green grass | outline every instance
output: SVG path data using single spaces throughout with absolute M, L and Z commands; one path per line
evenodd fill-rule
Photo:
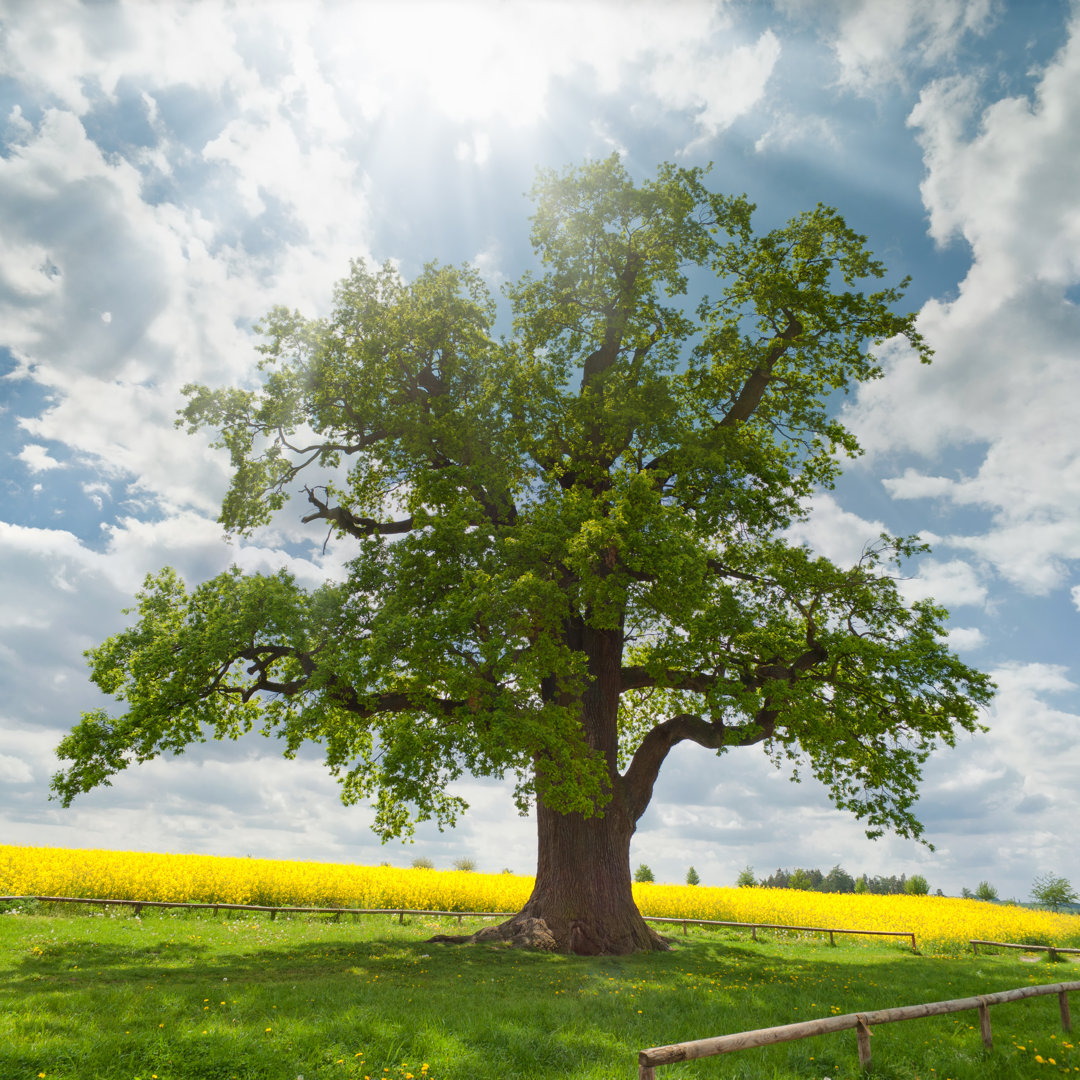
M 1075 964 L 1025 963 L 1015 954 L 946 959 L 918 957 L 902 945 L 771 937 L 756 944 L 736 932 L 677 933 L 671 953 L 595 959 L 527 953 L 500 948 L 425 944 L 431 933 L 456 931 L 456 922 L 367 917 L 356 921 L 178 912 L 106 914 L 56 906 L 0 915 L 0 1078 L 8 1080 L 254 1080 L 362 1080 L 528 1078 L 635 1079 L 638 1049 L 823 1016 L 964 996 L 1080 977 Z M 872 1076 L 897 1080 L 1022 1080 L 1080 1073 L 1080 1043 L 1061 1031 L 1056 996 L 993 1007 L 994 1051 L 983 1051 L 974 1011 L 874 1028 Z M 659 1069 L 658 1080 L 719 1077 L 763 1080 L 859 1077 L 853 1031 Z M 1080 1026 L 1080 993 L 1072 1001 Z

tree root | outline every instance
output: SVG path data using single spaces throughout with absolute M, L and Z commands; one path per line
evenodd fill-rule
M 613 940 L 606 935 L 598 935 L 594 926 L 580 922 L 571 922 L 563 928 L 557 927 L 555 931 L 545 919 L 522 914 L 496 926 L 485 926 L 472 935 L 435 935 L 427 942 L 451 944 L 488 944 L 552 952 L 571 953 L 579 955 L 619 955 L 637 951 L 668 951 L 671 947 L 670 942 L 647 927 L 646 941 L 631 941 L 625 938 Z

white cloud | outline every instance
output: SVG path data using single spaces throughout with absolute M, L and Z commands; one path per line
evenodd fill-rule
M 951 478 L 910 468 L 885 483 L 895 498 L 933 497 L 990 510 L 994 520 L 987 533 L 949 537 L 949 543 L 975 552 L 1020 587 L 1037 594 L 1062 585 L 1068 562 L 1080 557 L 1080 444 L 1071 403 L 1080 399 L 1080 371 L 1075 362 L 1075 343 L 1080 335 L 1080 310 L 1064 298 L 1065 287 L 1080 281 L 1080 191 L 1070 179 L 1080 171 L 1080 42 L 1074 17 L 1066 44 L 1044 71 L 1033 98 L 1003 98 L 977 114 L 977 83 L 970 77 L 937 81 L 924 90 L 910 120 L 923 147 L 928 172 L 922 187 L 933 236 L 942 244 L 959 235 L 971 246 L 973 263 L 954 300 L 930 300 L 920 312 L 919 327 L 936 351 L 935 363 L 927 369 L 899 346 L 884 350 L 886 378 L 863 387 L 846 415 L 870 454 L 897 449 L 929 456 L 950 445 L 967 445 L 985 452 L 975 474 Z
M 986 635 L 977 627 L 954 627 L 949 629 L 947 637 L 949 648 L 956 650 L 972 650 L 980 647 L 986 643 Z
M 902 580 L 899 584 L 902 595 L 909 601 L 932 599 L 948 608 L 967 605 L 982 606 L 986 603 L 988 594 L 987 586 L 980 581 L 974 568 L 964 561 L 955 559 L 944 562 L 927 558 L 920 561 L 917 574 L 913 577 Z
M 16 455 L 16 459 L 22 461 L 33 474 L 64 467 L 63 463 L 56 460 L 50 456 L 47 448 L 37 444 L 28 444 Z
M 33 781 L 33 772 L 27 763 L 20 758 L 0 753 L 0 781 L 16 784 L 29 783 Z
M 739 45 L 719 57 L 711 49 L 669 54 L 652 69 L 650 85 L 661 102 L 673 109 L 693 109 L 702 140 L 708 140 L 727 128 L 760 101 L 781 53 L 780 41 L 772 31 L 765 30 L 754 45 Z
M 459 161 L 466 162 L 477 165 L 484 165 L 491 156 L 491 142 L 490 137 L 485 131 L 475 131 L 469 139 L 459 140 L 455 147 L 455 158 Z
M 811 512 L 807 520 L 795 523 L 787 532 L 788 540 L 794 543 L 805 543 L 816 553 L 827 558 L 840 566 L 849 566 L 857 563 L 867 546 L 874 543 L 887 530 L 882 522 L 865 520 L 859 515 L 841 507 L 833 495 L 820 492 L 814 499 Z
M 891 82 L 905 82 L 911 70 L 934 64 L 954 53 L 966 34 L 984 34 L 993 23 L 997 5 L 996 0 L 825 0 L 781 0 L 780 6 L 790 11 L 803 13 L 823 24 L 838 61 L 840 85 L 864 92 L 878 89 Z

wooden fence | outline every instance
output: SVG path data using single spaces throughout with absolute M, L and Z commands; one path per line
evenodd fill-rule
M 272 921 L 278 913 L 331 914 L 339 918 L 342 914 L 361 915 L 399 915 L 399 922 L 403 922 L 405 915 L 453 916 L 460 922 L 465 917 L 501 918 L 510 917 L 513 912 L 438 911 L 402 908 L 381 908 L 377 909 L 357 908 L 282 906 L 204 902 L 175 902 L 117 899 L 64 897 L 37 895 L 33 896 L 0 896 L 0 902 L 35 901 L 53 903 L 70 903 L 107 906 L 113 905 L 132 907 L 137 915 L 143 907 L 162 908 L 182 908 L 188 910 L 213 910 L 215 915 L 220 911 L 245 911 L 268 912 Z
M 1050 961 L 1056 961 L 1058 953 L 1073 954 L 1080 954 L 1080 949 L 1055 946 L 1048 946 L 1032 944 L 998 942 L 978 939 L 970 939 L 969 943 L 973 945 L 973 953 L 978 956 L 978 946 L 1018 949 L 1026 951 L 1047 951 Z
M 269 912 L 271 920 L 279 913 L 331 914 L 340 918 L 341 914 L 362 915 L 398 915 L 401 923 L 406 915 L 455 916 L 460 924 L 463 917 L 510 918 L 515 912 L 440 911 L 400 908 L 344 908 L 284 906 L 203 902 L 178 902 L 47 896 L 0 896 L 0 902 L 34 901 L 56 903 L 75 903 L 106 906 L 113 905 L 133 907 L 137 915 L 142 907 L 177 908 L 220 911 L 241 910 Z M 646 916 L 645 921 L 681 925 L 685 936 L 688 925 L 751 929 L 752 939 L 757 940 L 757 930 L 761 929 L 828 934 L 831 945 L 835 945 L 835 934 L 893 936 L 910 938 L 913 951 L 917 952 L 915 934 L 908 931 L 888 931 L 792 926 L 777 924 L 753 923 Z
M 827 1016 L 797 1024 L 785 1024 L 779 1027 L 766 1027 L 690 1042 L 677 1042 L 667 1047 L 653 1047 L 637 1054 L 637 1080 L 655 1080 L 658 1066 L 692 1061 L 696 1057 L 708 1057 L 785 1042 L 854 1029 L 859 1048 L 859 1064 L 866 1070 L 870 1064 L 870 1027 L 876 1024 L 892 1024 L 904 1020 L 916 1020 L 921 1016 L 935 1016 L 978 1009 L 978 1024 L 986 1049 L 994 1050 L 994 1037 L 990 1031 L 990 1006 L 1005 1002 L 1056 994 L 1061 1008 L 1063 1030 L 1071 1031 L 1068 994 L 1072 990 L 1080 990 L 1080 983 L 1052 983 L 1041 986 L 1023 986 L 1014 990 L 1002 990 L 997 994 L 982 994 L 972 998 L 955 998 L 950 1001 L 934 1001 L 918 1005 L 903 1005 L 895 1009 L 879 1009 L 872 1012 Z
M 839 1031 L 856 1029 L 860 1065 L 866 1070 L 871 1064 L 870 1028 L 875 1025 L 975 1009 L 979 1011 L 980 1031 L 984 1045 L 991 1050 L 993 1045 L 988 1006 L 1036 996 L 1058 994 L 1063 1031 L 1071 1031 L 1071 1020 L 1067 993 L 1080 990 L 1080 981 L 1032 986 L 973 997 L 885 1009 L 856 1014 L 848 1014 L 642 1050 L 639 1054 L 639 1080 L 654 1080 L 657 1067 L 714 1055 L 801 1039 Z
M 830 939 L 830 945 L 835 945 L 835 934 L 886 936 L 910 938 L 913 951 L 918 952 L 914 933 L 909 931 L 892 931 L 798 926 L 791 926 L 776 924 L 754 923 L 664 917 L 642 916 L 646 921 L 666 923 L 681 924 L 685 936 L 688 925 L 696 925 L 750 929 L 753 940 L 757 941 L 757 930 L 761 929 L 828 934 Z

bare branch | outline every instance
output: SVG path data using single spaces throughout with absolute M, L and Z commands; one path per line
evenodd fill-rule
M 345 532 L 359 539 L 365 538 L 374 534 L 383 535 L 399 534 L 409 532 L 413 527 L 413 517 L 395 521 L 381 523 L 366 517 L 357 517 L 344 507 L 331 507 L 317 496 L 316 489 L 304 487 L 308 500 L 316 508 L 315 512 L 305 516 L 300 520 L 304 523 L 319 519 L 331 521 Z

